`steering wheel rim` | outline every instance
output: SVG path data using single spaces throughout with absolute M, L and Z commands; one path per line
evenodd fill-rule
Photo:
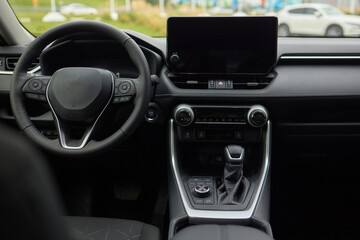
M 82 156 L 99 152 L 111 146 L 115 143 L 121 143 L 134 132 L 137 127 L 141 123 L 150 99 L 151 79 L 149 67 L 146 59 L 140 48 L 132 38 L 119 29 L 104 23 L 93 21 L 79 21 L 61 24 L 47 31 L 34 40 L 26 49 L 20 58 L 14 71 L 10 89 L 10 95 L 11 107 L 17 123 L 21 131 L 25 133 L 31 140 L 44 149 L 51 152 L 63 155 L 74 156 Z M 32 122 L 28 114 L 24 103 L 25 97 L 22 90 L 28 79 L 27 69 L 31 64 L 35 58 L 39 56 L 44 48 L 54 41 L 64 36 L 79 32 L 94 33 L 98 33 L 118 42 L 125 48 L 138 71 L 139 75 L 134 83 L 136 87 L 136 94 L 133 111 L 123 125 L 111 135 L 101 141 L 89 140 L 85 146 L 79 149 L 72 149 L 64 148 L 58 139 L 52 140 L 42 135 Z

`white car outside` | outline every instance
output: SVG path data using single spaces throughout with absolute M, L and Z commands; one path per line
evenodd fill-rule
M 72 14 L 75 15 L 96 15 L 98 14 L 98 10 L 94 8 L 86 6 L 86 5 L 78 3 L 73 3 L 71 4 L 65 5 L 60 8 L 60 12 L 63 14 L 68 15 Z
M 333 37 L 360 37 L 360 16 L 348 15 L 345 14 L 335 7 L 327 4 L 309 4 L 299 4 L 287 6 L 278 13 L 278 19 L 279 23 L 278 34 L 280 36 L 289 36 L 293 34 L 300 35 L 322 36 Z

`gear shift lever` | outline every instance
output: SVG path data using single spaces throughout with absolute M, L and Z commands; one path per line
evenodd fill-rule
M 249 189 L 250 183 L 247 179 L 243 177 L 243 165 L 245 157 L 245 150 L 243 147 L 236 145 L 230 145 L 225 147 L 224 151 L 226 164 L 225 163 L 223 184 L 219 187 L 218 191 L 218 196 L 219 204 L 226 205 L 241 204 L 245 200 L 248 189 Z

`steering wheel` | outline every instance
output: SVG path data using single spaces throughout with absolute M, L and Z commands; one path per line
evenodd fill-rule
M 110 25 L 94 21 L 80 21 L 61 24 L 47 31 L 34 40 L 26 49 L 19 60 L 14 71 L 10 92 L 11 107 L 19 128 L 37 144 L 48 151 L 69 156 L 82 156 L 98 152 L 112 145 L 123 141 L 134 132 L 142 120 L 149 102 L 151 85 L 150 78 L 150 72 L 146 58 L 140 48 L 132 38 L 122 31 Z M 29 74 L 27 70 L 35 59 L 40 56 L 42 50 L 55 40 L 67 35 L 81 32 L 101 34 L 121 44 L 126 50 L 139 73 L 138 78 L 118 78 L 111 72 L 105 69 L 81 67 L 61 68 L 51 76 Z M 99 120 L 107 108 L 111 105 L 117 106 L 133 101 L 133 109 L 128 118 L 120 128 L 103 140 L 94 140 L 93 135 L 94 129 L 99 127 Z M 29 117 L 25 104 L 25 99 L 32 99 L 49 105 L 53 116 L 58 133 L 59 139 L 50 139 L 41 134 Z M 74 126 L 82 126 L 83 130 L 80 136 L 73 137 Z

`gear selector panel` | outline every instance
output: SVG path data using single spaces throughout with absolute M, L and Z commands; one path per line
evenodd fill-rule
M 213 205 L 215 202 L 214 186 L 214 182 L 212 177 L 192 177 L 185 181 L 185 185 L 189 186 L 188 187 L 189 194 L 194 205 Z

